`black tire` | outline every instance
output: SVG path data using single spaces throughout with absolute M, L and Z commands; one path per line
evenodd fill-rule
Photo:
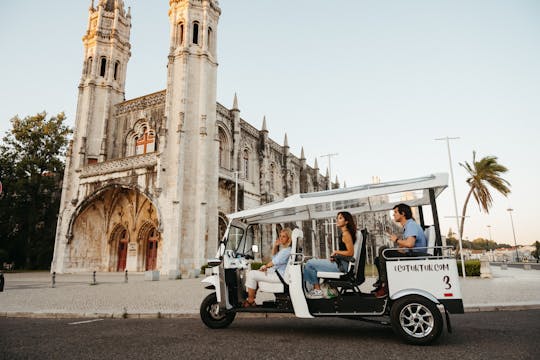
M 215 329 L 224 328 L 230 325 L 234 319 L 236 314 L 235 312 L 220 313 L 216 293 L 210 293 L 202 302 L 200 308 L 200 317 L 204 324 L 210 328 Z
M 408 343 L 418 345 L 426 345 L 438 339 L 442 332 L 443 326 L 443 318 L 441 313 L 435 304 L 424 297 L 416 295 L 411 295 L 398 299 L 393 303 L 390 311 L 392 327 L 395 333 L 402 337 Z

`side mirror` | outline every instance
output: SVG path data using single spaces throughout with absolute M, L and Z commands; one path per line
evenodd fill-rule
M 258 245 L 254 244 L 253 244 L 251 249 L 253 253 L 258 253 L 259 251 Z
M 216 258 L 212 259 L 208 259 L 207 262 L 209 267 L 213 267 L 218 266 L 221 264 L 221 260 L 219 259 L 215 259 Z

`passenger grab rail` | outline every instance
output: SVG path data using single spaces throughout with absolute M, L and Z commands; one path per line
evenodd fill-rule
M 303 263 L 305 257 L 303 253 L 291 253 L 289 256 L 289 264 L 292 265 L 298 265 Z
M 414 248 L 414 253 L 412 248 L 387 248 L 382 251 L 382 255 L 385 260 L 392 261 L 427 259 L 445 259 L 454 258 L 454 255 L 450 252 L 455 248 L 452 246 L 433 246 L 431 247 L 418 247 Z M 398 251 L 403 252 L 403 256 L 396 257 L 394 256 L 390 257 L 385 254 L 391 251 Z M 432 255 L 429 251 L 435 253 L 435 249 L 440 249 L 442 255 Z

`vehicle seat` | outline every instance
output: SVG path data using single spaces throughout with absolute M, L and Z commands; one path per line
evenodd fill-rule
M 363 229 L 357 232 L 357 240 L 355 244 L 355 249 L 354 264 L 350 264 L 348 273 L 338 272 L 317 272 L 317 277 L 326 281 L 333 286 L 347 289 L 350 288 L 359 291 L 358 286 L 362 284 L 365 280 L 364 269 L 365 271 L 366 251 L 366 242 L 368 235 L 367 229 Z
M 290 282 L 290 268 L 294 260 L 290 258 L 287 264 L 284 275 L 282 279 L 282 283 L 273 283 L 260 281 L 258 284 L 260 291 L 272 293 L 281 293 L 285 292 L 287 286 Z M 299 228 L 295 228 L 292 232 L 291 250 L 291 254 L 296 254 L 297 245 L 299 241 L 303 238 L 303 232 Z
M 424 234 L 426 238 L 427 242 L 427 248 L 425 252 L 429 254 L 430 255 L 434 255 L 434 250 L 436 238 L 435 231 L 435 227 L 433 226 L 429 226 L 424 230 Z

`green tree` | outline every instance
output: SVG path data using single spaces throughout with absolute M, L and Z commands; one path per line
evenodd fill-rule
M 506 197 L 510 192 L 510 183 L 500 176 L 508 171 L 506 167 L 498 163 L 498 158 L 494 156 L 486 156 L 477 161 L 475 151 L 473 151 L 473 160 L 471 165 L 467 162 L 459 164 L 465 168 L 469 175 L 466 181 L 470 188 L 465 200 L 462 213 L 460 231 L 460 237 L 463 238 L 464 225 L 466 212 L 468 203 L 472 195 L 478 204 L 481 211 L 483 210 L 488 214 L 493 201 L 490 188 L 492 188 Z
M 534 241 L 536 242 L 531 245 L 535 247 L 535 249 L 536 250 L 532 251 L 531 255 L 538 260 L 540 260 L 540 242 L 538 241 Z
M 12 129 L 7 132 L 0 145 L 0 179 L 3 184 L 3 192 L 0 202 L 0 248 L 9 262 L 13 261 L 18 268 L 23 267 L 29 269 L 49 267 L 52 256 L 61 191 L 61 185 L 64 168 L 64 157 L 71 129 L 64 124 L 65 114 L 61 113 L 47 120 L 47 113 L 43 112 L 22 119 L 17 116 L 11 119 Z

